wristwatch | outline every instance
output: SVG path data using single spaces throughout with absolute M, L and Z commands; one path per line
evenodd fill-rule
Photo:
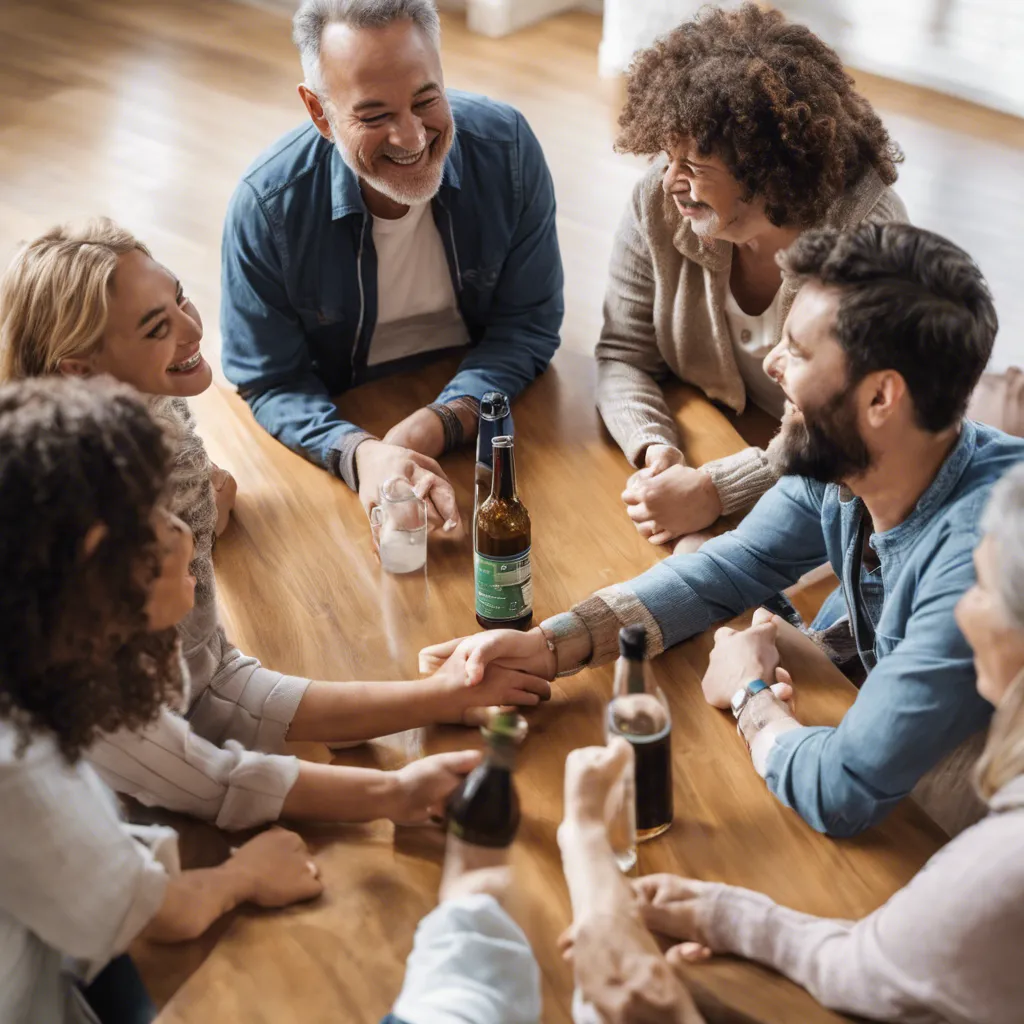
M 756 679 L 735 692 L 731 699 L 730 704 L 733 716 L 738 721 L 745 707 L 754 696 L 760 692 L 769 688 L 767 683 L 760 679 Z

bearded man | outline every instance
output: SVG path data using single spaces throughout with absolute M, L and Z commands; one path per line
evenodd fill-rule
M 429 663 L 461 642 L 472 648 L 467 666 L 472 682 L 495 660 L 550 677 L 613 659 L 620 626 L 643 623 L 651 657 L 720 621 L 758 605 L 827 559 L 840 579 L 854 638 L 867 678 L 839 727 L 805 727 L 789 705 L 793 685 L 779 660 L 776 619 L 759 608 L 749 630 L 720 629 L 703 688 L 709 703 L 733 712 L 757 770 L 775 795 L 820 832 L 849 837 L 878 822 L 910 792 L 951 835 L 978 818 L 984 809 L 970 797 L 969 768 L 992 710 L 976 692 L 972 652 L 954 620 L 954 605 L 975 580 L 972 552 L 980 536 L 980 514 L 994 481 L 1024 457 L 1024 442 L 965 418 L 966 405 L 992 350 L 998 324 L 989 289 L 968 254 L 940 236 L 907 225 L 866 223 L 847 231 L 809 230 L 781 257 L 782 267 L 801 283 L 781 340 L 765 358 L 765 369 L 787 396 L 782 428 L 768 450 L 780 476 L 736 530 L 709 541 L 697 553 L 672 556 L 633 580 L 600 591 L 528 632 L 494 631 L 427 649 L 420 663 Z
M 221 319 L 224 373 L 246 399 L 260 425 L 282 442 L 348 483 L 369 511 L 387 477 L 405 476 L 427 500 L 431 525 L 452 528 L 460 521 L 454 493 L 436 459 L 475 434 L 479 399 L 493 389 L 513 397 L 546 368 L 559 344 L 563 278 L 555 225 L 555 193 L 540 146 L 520 112 L 485 97 L 445 90 L 439 50 L 440 24 L 433 0 L 304 0 L 293 19 L 305 80 L 297 89 L 313 123 L 292 131 L 264 152 L 246 172 L 230 203 L 224 228 Z M 331 397 L 378 376 L 417 368 L 429 357 L 464 350 L 461 366 L 436 401 L 399 421 L 381 439 L 342 418 Z

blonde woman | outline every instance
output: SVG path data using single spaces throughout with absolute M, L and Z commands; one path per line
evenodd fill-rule
M 201 354 L 202 321 L 177 277 L 153 259 L 144 244 L 108 220 L 97 220 L 78 230 L 56 228 L 20 249 L 0 284 L 0 376 L 6 380 L 57 374 L 88 376 L 106 373 L 151 396 L 150 407 L 170 435 L 175 455 L 171 505 L 191 528 L 196 542 L 191 570 L 197 581 L 195 607 L 178 628 L 191 680 L 187 720 L 167 707 L 148 729 L 108 735 L 90 750 L 91 761 L 111 786 L 142 801 L 206 818 L 227 829 L 247 828 L 279 818 L 356 821 L 386 817 L 398 822 L 421 822 L 433 815 L 463 775 L 477 763 L 477 753 L 467 751 L 429 757 L 393 773 L 313 764 L 280 754 L 286 739 L 338 743 L 363 739 L 435 722 L 461 722 L 474 707 L 498 704 L 534 704 L 549 694 L 549 683 L 522 672 L 504 671 L 485 687 L 466 687 L 463 660 L 451 659 L 429 678 L 411 681 L 330 683 L 313 681 L 269 670 L 231 645 L 219 623 L 211 551 L 217 523 L 225 518 L 232 495 L 223 473 L 211 465 L 185 400 L 209 388 L 213 373 Z
M 618 881 L 599 810 L 614 775 L 606 770 L 611 753 L 574 751 L 575 769 L 567 772 L 566 817 L 558 833 L 574 908 L 574 925 L 566 940 L 583 998 L 608 1022 L 656 1018 L 620 1014 L 621 1006 L 648 1007 L 657 995 L 682 1013 L 656 1019 L 699 1020 L 684 1014 L 686 999 L 668 978 L 660 989 L 649 980 L 664 975 L 664 963 L 636 927 L 637 919 L 680 944 L 668 950 L 668 962 L 706 959 L 714 954 L 732 954 L 756 960 L 790 977 L 832 1010 L 877 1020 L 921 1024 L 1019 1024 L 1024 1017 L 1024 972 L 1020 971 L 1024 941 L 1024 485 L 1024 466 L 1017 466 L 994 487 L 984 519 L 984 535 L 974 554 L 978 582 L 958 601 L 956 620 L 974 650 L 978 692 L 997 708 L 976 774 L 977 793 L 988 803 L 989 814 L 938 852 L 908 885 L 875 912 L 858 922 L 824 919 L 781 907 L 764 895 L 728 885 L 691 880 L 662 873 L 635 880 L 632 902 Z

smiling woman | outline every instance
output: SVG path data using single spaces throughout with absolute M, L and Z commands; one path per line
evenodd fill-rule
M 186 397 L 198 395 L 212 383 L 212 371 L 201 355 L 202 322 L 196 309 L 184 294 L 180 282 L 150 256 L 148 249 L 132 235 L 107 221 L 77 233 L 58 227 L 40 237 L 16 259 L 4 281 L 0 304 L 5 312 L 0 327 L 0 377 L 9 380 L 61 372 L 82 377 L 105 373 L 134 386 L 142 393 Z M 59 267 L 65 290 L 76 290 L 81 301 L 47 301 L 54 270 Z M 48 332 L 39 329 L 47 315 L 55 318 Z M 52 344 L 40 343 L 46 333 L 59 340 Z
M 630 480 L 623 498 L 639 532 L 657 545 L 711 525 L 716 518 L 751 505 L 776 479 L 761 449 L 753 448 L 695 470 L 684 466 L 675 424 L 662 394 L 662 381 L 676 376 L 739 412 L 752 401 L 778 420 L 782 415 L 783 393 L 764 373 L 761 362 L 781 337 L 797 288 L 775 260 L 810 226 L 850 228 L 864 221 L 905 221 L 904 205 L 891 190 L 902 155 L 866 99 L 857 93 L 837 54 L 804 26 L 788 23 L 780 13 L 748 2 L 736 11 L 709 7 L 639 54 L 630 68 L 617 148 L 657 159 L 637 186 L 616 238 L 605 305 L 605 322 L 596 352 L 599 362 L 598 406 L 606 425 L 638 472 Z
M 210 385 L 211 373 L 200 353 L 202 323 L 174 275 L 154 261 L 141 243 L 109 221 L 100 219 L 79 229 L 57 228 L 23 247 L 0 283 L 0 370 L 8 379 L 59 374 L 90 377 L 107 373 L 145 393 L 150 413 L 165 430 L 173 455 L 168 502 L 192 530 L 195 545 L 189 570 L 195 584 L 195 606 L 176 628 L 189 676 L 188 719 L 165 706 L 144 734 L 125 730 L 101 737 L 90 749 L 89 758 L 111 786 L 147 804 L 191 813 L 233 830 L 287 817 L 363 821 L 382 816 L 404 821 L 425 820 L 477 758 L 473 752 L 440 756 L 392 773 L 311 764 L 283 754 L 286 739 L 336 743 L 369 738 L 439 721 L 460 721 L 470 708 L 498 703 L 535 703 L 550 690 L 546 682 L 509 671 L 492 692 L 466 687 L 459 663 L 426 679 L 340 685 L 292 676 L 265 667 L 230 644 L 219 622 L 212 557 L 214 532 L 223 491 L 183 396 L 196 395 Z

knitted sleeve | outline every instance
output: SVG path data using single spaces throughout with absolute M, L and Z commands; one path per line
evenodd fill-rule
M 659 381 L 670 373 L 658 350 L 653 315 L 655 280 L 651 257 L 640 220 L 639 205 L 641 182 L 636 188 L 615 236 L 604 308 L 604 325 L 595 353 L 598 364 L 598 408 L 609 431 L 633 466 L 641 466 L 646 448 L 653 443 L 678 447 L 678 433 Z

